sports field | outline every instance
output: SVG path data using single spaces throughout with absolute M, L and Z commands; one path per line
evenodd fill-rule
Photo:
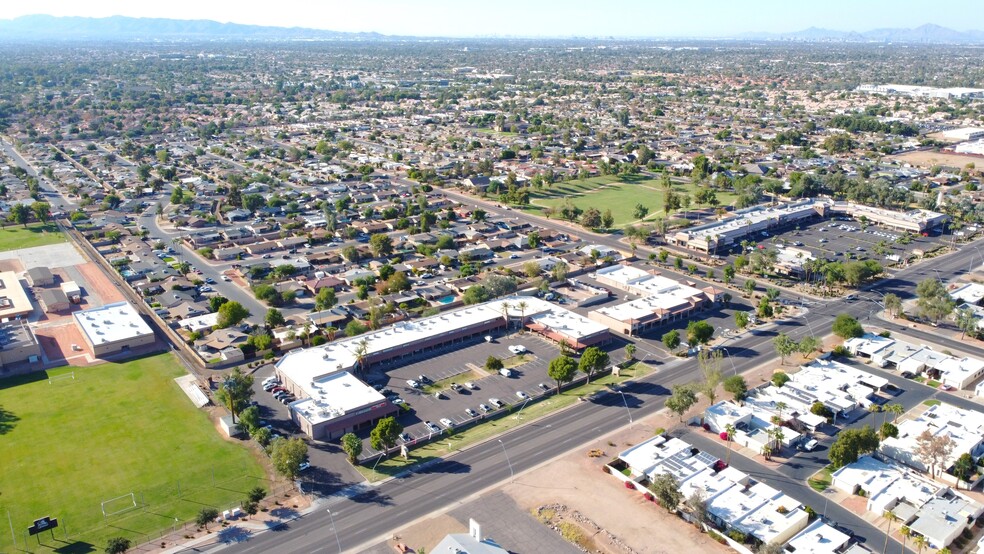
M 195 408 L 173 380 L 184 373 L 172 354 L 163 354 L 119 364 L 104 364 L 85 368 L 71 367 L 0 381 L 0 513 L 5 521 L 9 509 L 19 548 L 25 544 L 24 530 L 36 519 L 47 515 L 59 519 L 60 527 L 51 533 L 38 535 L 47 550 L 65 548 L 82 552 L 86 542 L 101 552 L 108 537 L 125 536 L 138 543 L 154 538 L 157 532 L 193 518 L 204 505 L 222 510 L 241 500 L 252 486 L 265 486 L 264 471 L 246 448 L 224 441 L 203 412 Z M 0 525 L 0 553 L 14 550 L 8 524 Z M 121 511 L 117 515 L 103 517 L 101 502 L 126 495 L 105 507 L 107 512 Z M 32 549 L 38 548 L 36 537 L 30 537 Z M 140 506 L 134 509 L 130 493 Z
M 583 210 L 593 207 L 603 213 L 610 208 L 616 227 L 647 221 L 666 216 L 663 209 L 666 192 L 659 181 L 655 179 L 638 178 L 621 181 L 617 176 L 600 176 L 587 179 L 558 183 L 549 188 L 531 195 L 529 206 L 522 207 L 526 211 L 542 215 L 544 208 L 560 209 L 568 199 L 577 207 Z M 692 199 L 696 186 L 691 183 L 673 181 L 672 191 L 678 195 L 689 194 Z M 734 201 L 735 196 L 731 192 L 715 191 L 720 206 L 727 205 Z M 638 220 L 634 215 L 636 204 L 641 204 L 650 210 L 644 220 Z M 692 201 L 691 210 L 698 208 Z M 551 217 L 560 218 L 559 213 Z
M 67 237 L 52 223 L 46 225 L 36 224 L 29 225 L 25 228 L 21 225 L 11 224 L 0 230 L 0 251 L 4 251 L 48 245 L 67 241 Z

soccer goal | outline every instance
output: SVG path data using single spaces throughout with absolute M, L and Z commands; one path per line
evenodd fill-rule
M 75 379 L 75 372 L 71 371 L 61 375 L 52 376 L 48 378 L 49 385 L 53 384 L 57 381 L 60 382 L 69 380 L 74 381 Z
M 132 492 L 101 502 L 101 509 L 104 517 L 108 517 L 136 509 L 138 506 L 134 493 Z

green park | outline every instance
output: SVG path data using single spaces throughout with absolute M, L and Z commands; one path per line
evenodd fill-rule
M 50 245 L 67 241 L 67 237 L 60 231 L 54 223 L 32 224 L 25 226 L 14 224 L 8 224 L 0 230 L 0 251 L 6 251 L 18 249 Z
M 254 486 L 269 488 L 264 471 L 248 449 L 223 439 L 204 411 L 196 410 L 174 380 L 185 373 L 172 354 L 162 354 L 119 363 L 108 363 L 87 367 L 68 367 L 0 380 L 0 515 L 14 528 L 16 548 L 74 551 L 88 544 L 101 551 L 109 537 L 123 536 L 139 544 L 192 519 L 205 505 L 222 511 L 238 504 Z M 25 540 L 26 530 L 34 520 L 47 516 L 59 519 L 59 528 Z M 13 551 L 15 547 L 6 521 L 0 529 L 0 552 Z

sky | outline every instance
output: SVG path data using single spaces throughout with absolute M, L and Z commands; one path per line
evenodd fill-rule
M 744 32 L 793 32 L 813 26 L 843 31 L 862 31 L 886 27 L 915 27 L 929 22 L 958 30 L 984 29 L 984 11 L 979 0 L 720 0 L 285 0 L 272 2 L 245 0 L 169 0 L 157 2 L 144 0 L 1 0 L 0 20 L 32 14 L 102 17 L 114 15 L 184 19 L 208 19 L 223 22 L 278 26 L 294 26 L 352 32 L 378 32 L 382 34 L 455 37 L 486 36 L 603 37 L 731 37 Z

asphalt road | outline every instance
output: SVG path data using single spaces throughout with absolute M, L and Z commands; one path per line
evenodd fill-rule
M 609 394 L 594 402 L 584 402 L 506 434 L 502 437 L 451 455 L 435 464 L 367 489 L 364 493 L 345 499 L 334 497 L 328 500 L 327 507 L 333 513 L 319 511 L 292 523 L 280 531 L 261 534 L 244 543 L 212 547 L 245 552 L 336 552 L 335 530 L 344 550 L 353 551 L 364 545 L 372 544 L 415 519 L 440 510 L 509 479 L 512 473 L 526 470 L 580 446 L 598 436 L 629 424 L 621 396 Z M 864 319 L 881 309 L 871 300 L 827 302 L 811 310 L 807 316 L 778 324 L 775 329 L 744 335 L 728 342 L 727 350 L 738 373 L 751 369 L 774 355 L 770 339 L 781 329 L 797 339 L 807 333 L 826 334 L 834 317 L 842 312 Z M 672 385 L 692 381 L 695 373 L 694 362 L 679 360 L 662 365 L 656 373 L 624 389 L 634 420 L 653 413 L 662 407 Z M 821 511 L 817 495 L 804 481 L 822 462 L 797 456 L 790 465 L 774 472 L 749 460 L 737 466 L 790 493 Z M 927 268 L 916 267 L 897 272 L 892 279 L 870 288 L 883 292 L 898 291 L 910 296 L 916 282 L 926 276 Z M 875 546 L 881 531 L 843 509 L 827 506 L 828 516 L 843 523 Z M 931 266 L 946 278 L 966 269 L 966 254 L 958 253 L 935 259 Z M 917 338 L 924 337 L 942 346 L 980 351 L 984 356 L 984 350 L 940 336 L 907 329 L 907 333 Z M 917 403 L 928 390 L 912 393 L 904 404 Z M 966 402 L 942 392 L 930 392 L 960 405 Z M 899 381 L 905 390 L 922 385 Z M 784 294 L 787 299 L 796 295 Z M 878 293 L 860 293 L 865 296 Z

